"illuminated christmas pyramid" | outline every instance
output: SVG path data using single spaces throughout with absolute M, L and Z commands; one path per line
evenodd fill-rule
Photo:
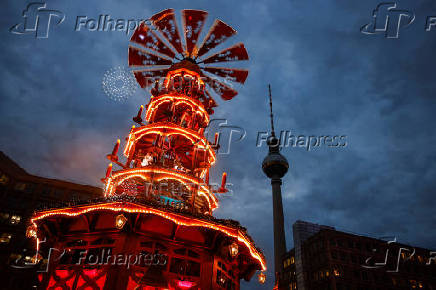
M 182 10 L 184 44 L 179 34 L 174 11 L 170 8 L 152 16 L 150 25 L 142 24 L 133 34 L 129 48 L 129 63 L 139 84 L 144 88 L 151 87 L 151 99 L 144 109 L 142 105 L 134 120 L 138 125 L 132 127 L 122 150 L 126 161 L 119 160 L 120 140 L 116 142 L 114 149 L 108 157 L 111 161 L 104 179 L 104 198 L 89 203 L 42 211 L 36 213 L 28 230 L 28 236 L 36 238 L 38 254 L 35 259 L 47 258 L 47 272 L 39 275 L 42 288 L 53 289 L 239 289 L 240 279 L 250 280 L 254 273 L 260 270 L 259 281 L 264 283 L 266 266 L 263 254 L 256 247 L 244 228 L 236 221 L 215 219 L 212 214 L 218 206 L 217 193 L 226 193 L 226 176 L 223 172 L 221 186 L 212 186 L 209 182 L 209 170 L 216 160 L 216 151 L 219 147 L 217 134 L 212 142 L 206 139 L 204 132 L 217 105 L 207 89 L 211 89 L 225 100 L 230 100 L 238 93 L 219 79 L 222 78 L 243 84 L 248 74 L 248 70 L 207 66 L 212 63 L 242 60 L 247 60 L 248 56 L 243 44 L 237 44 L 204 58 L 207 53 L 237 32 L 220 20 L 216 20 L 201 44 L 197 46 L 199 36 L 207 16 L 207 12 L 196 10 Z M 48 252 L 51 247 L 57 250 L 48 257 Z M 112 168 L 113 164 L 119 166 L 118 171 Z

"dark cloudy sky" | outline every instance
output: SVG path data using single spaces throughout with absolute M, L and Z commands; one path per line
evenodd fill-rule
M 149 102 L 149 93 L 139 90 L 125 103 L 113 102 L 102 92 L 101 83 L 104 72 L 114 67 L 127 65 L 128 36 L 121 32 L 73 31 L 77 15 L 96 18 L 101 14 L 110 14 L 112 18 L 144 19 L 166 8 L 204 9 L 210 12 L 208 26 L 216 17 L 238 29 L 238 35 L 228 43 L 244 41 L 250 56 L 248 81 L 235 99 L 225 103 L 220 100 L 214 118 L 227 118 L 230 124 L 244 128 L 247 133 L 245 140 L 232 144 L 230 154 L 219 158 L 213 170 L 217 177 L 224 169 L 229 173 L 228 182 L 233 183 L 233 195 L 223 199 L 215 216 L 240 220 L 266 254 L 271 271 L 273 260 L 273 240 L 270 184 L 259 168 L 267 151 L 266 147 L 256 148 L 256 132 L 268 130 L 266 84 L 272 83 L 277 130 L 289 130 L 296 135 L 347 135 L 347 146 L 343 148 L 318 147 L 306 152 L 305 148 L 291 147 L 281 150 L 290 162 L 290 170 L 283 181 L 283 198 L 288 248 L 293 246 L 291 225 L 298 219 L 335 226 L 340 229 L 375 236 L 396 236 L 401 242 L 436 249 L 435 215 L 436 159 L 435 143 L 436 93 L 436 27 L 430 32 L 425 31 L 426 16 L 436 15 L 436 1 L 397 1 L 399 8 L 414 11 L 416 18 L 413 24 L 401 30 L 398 39 L 387 39 L 382 35 L 363 35 L 359 28 L 369 22 L 378 1 L 336 0 L 240 1 L 84 1 L 48 0 L 47 8 L 63 11 L 66 17 L 63 24 L 51 27 L 49 39 L 37 39 L 32 35 L 15 35 L 8 31 L 11 26 L 22 21 L 21 13 L 30 1 L 6 1 L 1 9 L 0 82 L 0 148 L 31 173 L 100 186 L 99 180 L 104 174 L 107 163 L 105 156 L 111 149 L 116 139 L 125 137 L 132 123 L 131 119 L 140 105 Z M 270 289 L 273 278 L 270 271 L 267 287 L 260 287 L 255 279 L 249 284 L 244 283 L 243 289 Z

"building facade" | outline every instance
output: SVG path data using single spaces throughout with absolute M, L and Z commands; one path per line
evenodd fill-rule
M 34 243 L 26 238 L 26 227 L 30 222 L 30 218 L 35 210 L 53 206 L 56 204 L 62 204 L 101 197 L 102 192 L 101 188 L 64 181 L 36 176 L 28 173 L 15 162 L 2 152 L 0 152 L 0 196 L 1 200 L 0 207 L 0 277 L 3 289 L 19 289 L 19 286 L 23 281 L 22 277 L 23 271 L 13 267 L 30 261 L 34 253 Z
M 335 228 L 298 221 L 293 225 L 295 249 L 288 252 L 283 261 L 284 273 L 284 282 L 283 289 L 350 290 L 379 290 L 402 289 L 436 289 L 436 252 L 430 250 L 397 243 L 393 238 L 379 239 L 335 230 Z

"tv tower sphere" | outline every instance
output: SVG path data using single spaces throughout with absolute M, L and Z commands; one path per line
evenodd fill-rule
M 287 160 L 284 156 L 280 154 L 279 149 L 279 140 L 275 136 L 271 136 L 268 140 L 267 143 L 269 147 L 269 153 L 264 159 L 262 163 L 262 167 L 263 171 L 267 176 L 269 178 L 281 178 L 288 172 L 289 164 Z

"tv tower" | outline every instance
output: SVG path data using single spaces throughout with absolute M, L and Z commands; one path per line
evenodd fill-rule
M 270 151 L 263 161 L 262 168 L 267 177 L 271 179 L 273 203 L 274 240 L 274 262 L 275 280 L 276 287 L 280 284 L 282 269 L 282 258 L 286 251 L 286 244 L 284 226 L 284 220 L 282 200 L 281 189 L 282 181 L 282 177 L 287 173 L 289 166 L 288 162 L 284 156 L 280 154 L 280 142 L 275 135 L 273 119 L 271 87 L 269 84 L 269 100 L 270 110 L 271 132 L 267 142 Z

